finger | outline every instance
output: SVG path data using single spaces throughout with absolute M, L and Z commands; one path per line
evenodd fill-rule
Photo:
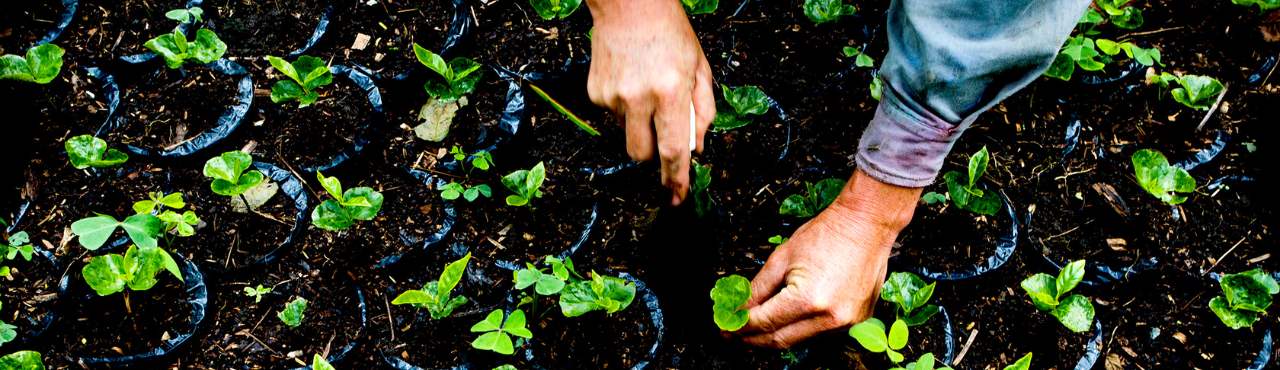
M 828 318 L 822 317 L 812 317 L 771 332 L 758 334 L 747 336 L 742 339 L 745 343 L 756 346 L 780 349 L 785 349 L 825 331 L 834 329 L 841 326 Z
M 653 159 L 655 152 L 653 120 L 653 107 L 645 102 L 638 101 L 625 106 L 625 123 L 627 152 L 634 161 L 647 161 Z
M 716 114 L 716 110 L 714 96 L 714 83 L 709 65 L 704 56 L 701 60 L 698 70 L 695 75 L 695 81 L 693 93 L 693 98 L 697 120 L 696 142 L 697 141 L 696 151 L 701 153 L 704 148 L 705 135 L 713 120 Z
M 792 324 L 815 316 L 817 314 L 809 309 L 810 305 L 801 295 L 797 289 L 790 287 L 784 287 L 778 294 L 767 300 L 760 305 L 749 310 L 748 323 L 737 333 L 744 335 L 760 334 L 773 332 Z
M 596 63 L 592 63 L 590 69 L 587 82 L 588 94 L 591 101 L 598 106 L 608 109 L 617 113 L 616 94 L 612 94 L 609 90 L 607 81 L 608 77 L 602 69 Z
M 769 256 L 760 272 L 751 280 L 751 296 L 745 308 L 752 308 L 757 306 L 776 294 L 783 287 L 785 280 L 785 275 L 789 260 L 787 257 L 788 248 L 784 246 L 779 247 Z
M 654 118 L 658 137 L 658 153 L 661 164 L 662 183 L 672 191 L 672 199 L 671 204 L 675 206 L 681 204 L 687 195 L 689 184 L 690 151 L 689 142 L 690 134 L 689 119 L 691 112 L 689 89 L 686 84 L 681 93 L 677 93 L 667 99 L 662 99 L 661 105 L 654 114 Z

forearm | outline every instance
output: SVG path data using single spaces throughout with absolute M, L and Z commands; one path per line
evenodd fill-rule
M 904 187 L 925 187 L 935 180 L 947 154 L 961 134 L 980 114 L 1033 81 L 1048 67 L 1090 1 L 1080 0 L 894 0 L 888 12 L 889 52 L 879 73 L 886 86 L 877 113 L 860 140 L 856 160 L 859 168 L 881 181 Z

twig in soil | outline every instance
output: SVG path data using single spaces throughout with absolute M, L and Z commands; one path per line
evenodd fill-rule
M 1205 275 L 1215 268 L 1220 262 L 1239 246 L 1246 240 L 1248 236 L 1243 237 L 1230 248 L 1219 257 L 1212 265 L 1201 274 L 1202 276 Z
M 1091 172 L 1096 168 L 1092 167 L 1090 168 L 1085 170 L 1072 172 L 1067 173 L 1061 176 L 1055 177 L 1054 181 L 1059 181 L 1064 180 L 1069 177 L 1075 175 L 1083 174 Z
M 1174 27 L 1160 29 L 1156 30 L 1132 33 L 1124 35 L 1118 38 L 1118 40 L 1125 40 L 1130 39 L 1137 36 L 1144 36 L 1156 34 L 1165 32 L 1170 31 L 1179 30 L 1185 28 L 1184 26 L 1180 26 Z
M 233 240 L 228 251 L 226 258 L 224 261 L 224 270 L 229 266 L 230 258 L 238 242 L 238 233 L 233 235 Z
M 958 366 L 965 356 L 976 338 L 978 331 L 976 327 L 970 331 L 970 334 L 957 357 L 953 360 L 951 364 L 953 367 Z
M 1259 87 L 1266 86 L 1272 74 L 1275 70 L 1278 63 L 1272 66 L 1267 75 L 1264 79 L 1261 84 L 1258 85 Z M 1280 58 L 1280 54 L 1278 54 L 1276 58 Z
M 281 157 L 277 153 L 276 157 L 277 161 L 286 167 L 301 183 L 308 191 L 315 198 L 319 199 L 319 195 L 313 190 L 308 182 L 289 164 Z
M 1220 106 L 1228 92 L 1229 84 L 1224 84 L 1223 91 L 1219 95 L 1217 99 L 1205 116 L 1200 122 L 1197 127 L 1197 131 L 1200 131 L 1211 117 L 1219 110 Z
M 393 322 L 393 319 L 389 305 L 389 301 L 388 301 L 386 296 L 384 294 L 384 303 L 386 307 L 387 314 L 387 318 L 389 331 L 391 335 L 391 340 L 394 344 L 395 340 L 395 330 Z
M 279 356 L 280 352 L 271 347 L 261 340 L 249 332 L 241 332 L 237 334 L 246 336 L 263 347 Z

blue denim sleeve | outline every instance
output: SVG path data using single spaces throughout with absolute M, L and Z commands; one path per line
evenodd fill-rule
M 960 135 L 980 114 L 1027 85 L 1047 69 L 1091 0 L 893 0 L 887 14 L 889 51 L 879 72 L 885 87 L 876 113 L 860 140 L 856 161 L 859 168 L 878 180 L 903 187 L 924 187 L 934 182 L 947 154 Z

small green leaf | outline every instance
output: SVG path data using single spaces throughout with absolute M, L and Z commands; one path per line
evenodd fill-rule
M 1078 260 L 1067 264 L 1062 268 L 1055 280 L 1055 298 L 1059 298 L 1073 289 L 1083 280 L 1086 264 L 1086 260 Z
M 41 354 L 34 351 L 19 351 L 0 357 L 0 369 L 17 370 L 45 370 Z
M 874 353 L 882 353 L 889 349 L 889 340 L 886 333 L 886 329 L 883 322 L 875 318 L 868 318 L 868 319 L 851 327 L 848 334 L 855 339 L 864 349 Z
M 455 80 L 455 73 L 449 66 L 441 56 L 430 51 L 414 42 L 413 49 L 415 56 L 419 62 L 441 76 L 444 80 L 449 81 Z
M 295 299 L 287 303 L 284 309 L 278 312 L 277 316 L 283 323 L 292 328 L 295 328 L 301 325 L 305 317 L 305 313 L 309 301 L 301 297 L 296 297 Z
M 1250 327 L 1259 319 L 1258 313 L 1254 312 L 1233 309 L 1223 296 L 1213 297 L 1209 303 L 1209 307 L 1222 322 L 1230 328 L 1238 330 L 1243 328 Z
M 354 222 L 352 218 L 342 206 L 336 200 L 328 199 L 319 206 L 314 209 L 311 215 L 313 225 L 325 230 L 332 231 L 337 231 L 344 230 L 352 226 Z
M 318 354 L 314 354 L 312 359 L 311 370 L 335 370 L 335 368 L 323 357 Z
M 1042 311 L 1049 311 L 1059 305 L 1058 294 L 1056 291 L 1056 277 L 1042 273 L 1038 273 L 1020 282 L 1021 286 L 1027 293 L 1035 306 Z
M 821 24 L 831 22 L 837 20 L 840 16 L 851 15 L 855 14 L 855 8 L 851 5 L 844 4 L 839 0 L 805 0 L 803 7 L 804 14 L 815 24 Z
M 102 246 L 110 237 L 121 223 L 112 216 L 99 214 L 95 216 L 78 220 L 72 223 L 71 227 L 72 233 L 76 235 L 81 246 L 89 250 L 96 250 Z
M 719 0 L 681 0 L 682 4 L 687 12 L 691 15 L 712 14 L 718 7 Z
M 158 217 L 148 214 L 136 214 L 128 217 L 120 223 L 120 227 L 124 229 L 130 240 L 135 244 L 143 248 L 155 248 L 158 244 L 158 238 L 164 230 L 164 223 Z
M 748 310 L 740 308 L 747 302 L 751 295 L 750 282 L 744 277 L 737 275 L 731 275 L 718 279 L 710 294 L 713 304 L 713 318 L 719 328 L 726 331 L 735 331 L 745 326 L 748 320 Z
M 1073 294 L 1063 299 L 1061 304 L 1054 308 L 1051 313 L 1066 327 L 1070 330 L 1079 333 L 1087 332 L 1092 324 L 1094 317 L 1094 308 L 1089 299 L 1078 294 Z
M 901 320 L 895 320 L 893 324 L 891 325 L 888 336 L 888 347 L 893 350 L 900 350 L 906 346 L 908 338 L 908 326 Z
M 117 254 L 109 254 L 93 257 L 82 269 L 81 273 L 86 283 L 100 296 L 105 296 L 117 293 L 123 291 L 128 283 L 125 279 L 128 273 L 126 269 L 124 256 Z
M 1033 353 L 1028 353 L 1022 357 L 1014 363 L 1006 367 L 1002 370 L 1029 370 L 1032 357 Z
M 64 144 L 65 150 L 72 165 L 77 169 L 83 169 L 91 167 L 98 168 L 112 167 L 126 162 L 128 158 L 127 154 L 115 149 L 109 148 L 104 140 L 90 135 L 80 135 L 68 139 Z
M 726 85 L 722 85 L 722 94 L 724 99 L 733 109 L 737 116 L 742 117 L 753 115 L 762 115 L 766 113 L 770 107 L 770 102 L 769 98 L 758 86 L 750 85 L 735 87 L 730 87 Z
M 363 198 L 368 202 L 357 205 L 344 205 L 343 207 L 353 219 L 366 221 L 375 218 L 381 209 L 384 199 L 383 195 L 379 192 L 367 187 L 355 187 L 357 188 L 347 189 L 343 195 L 343 199 L 348 199 Z
M 1182 194 L 1194 192 L 1196 187 L 1196 180 L 1184 169 L 1170 165 L 1164 155 L 1157 151 L 1149 149 L 1144 149 L 1136 152 L 1132 155 L 1131 159 L 1135 172 L 1135 177 L 1141 187 L 1149 193 L 1168 204 L 1175 205 L 1185 202 L 1188 198 Z

